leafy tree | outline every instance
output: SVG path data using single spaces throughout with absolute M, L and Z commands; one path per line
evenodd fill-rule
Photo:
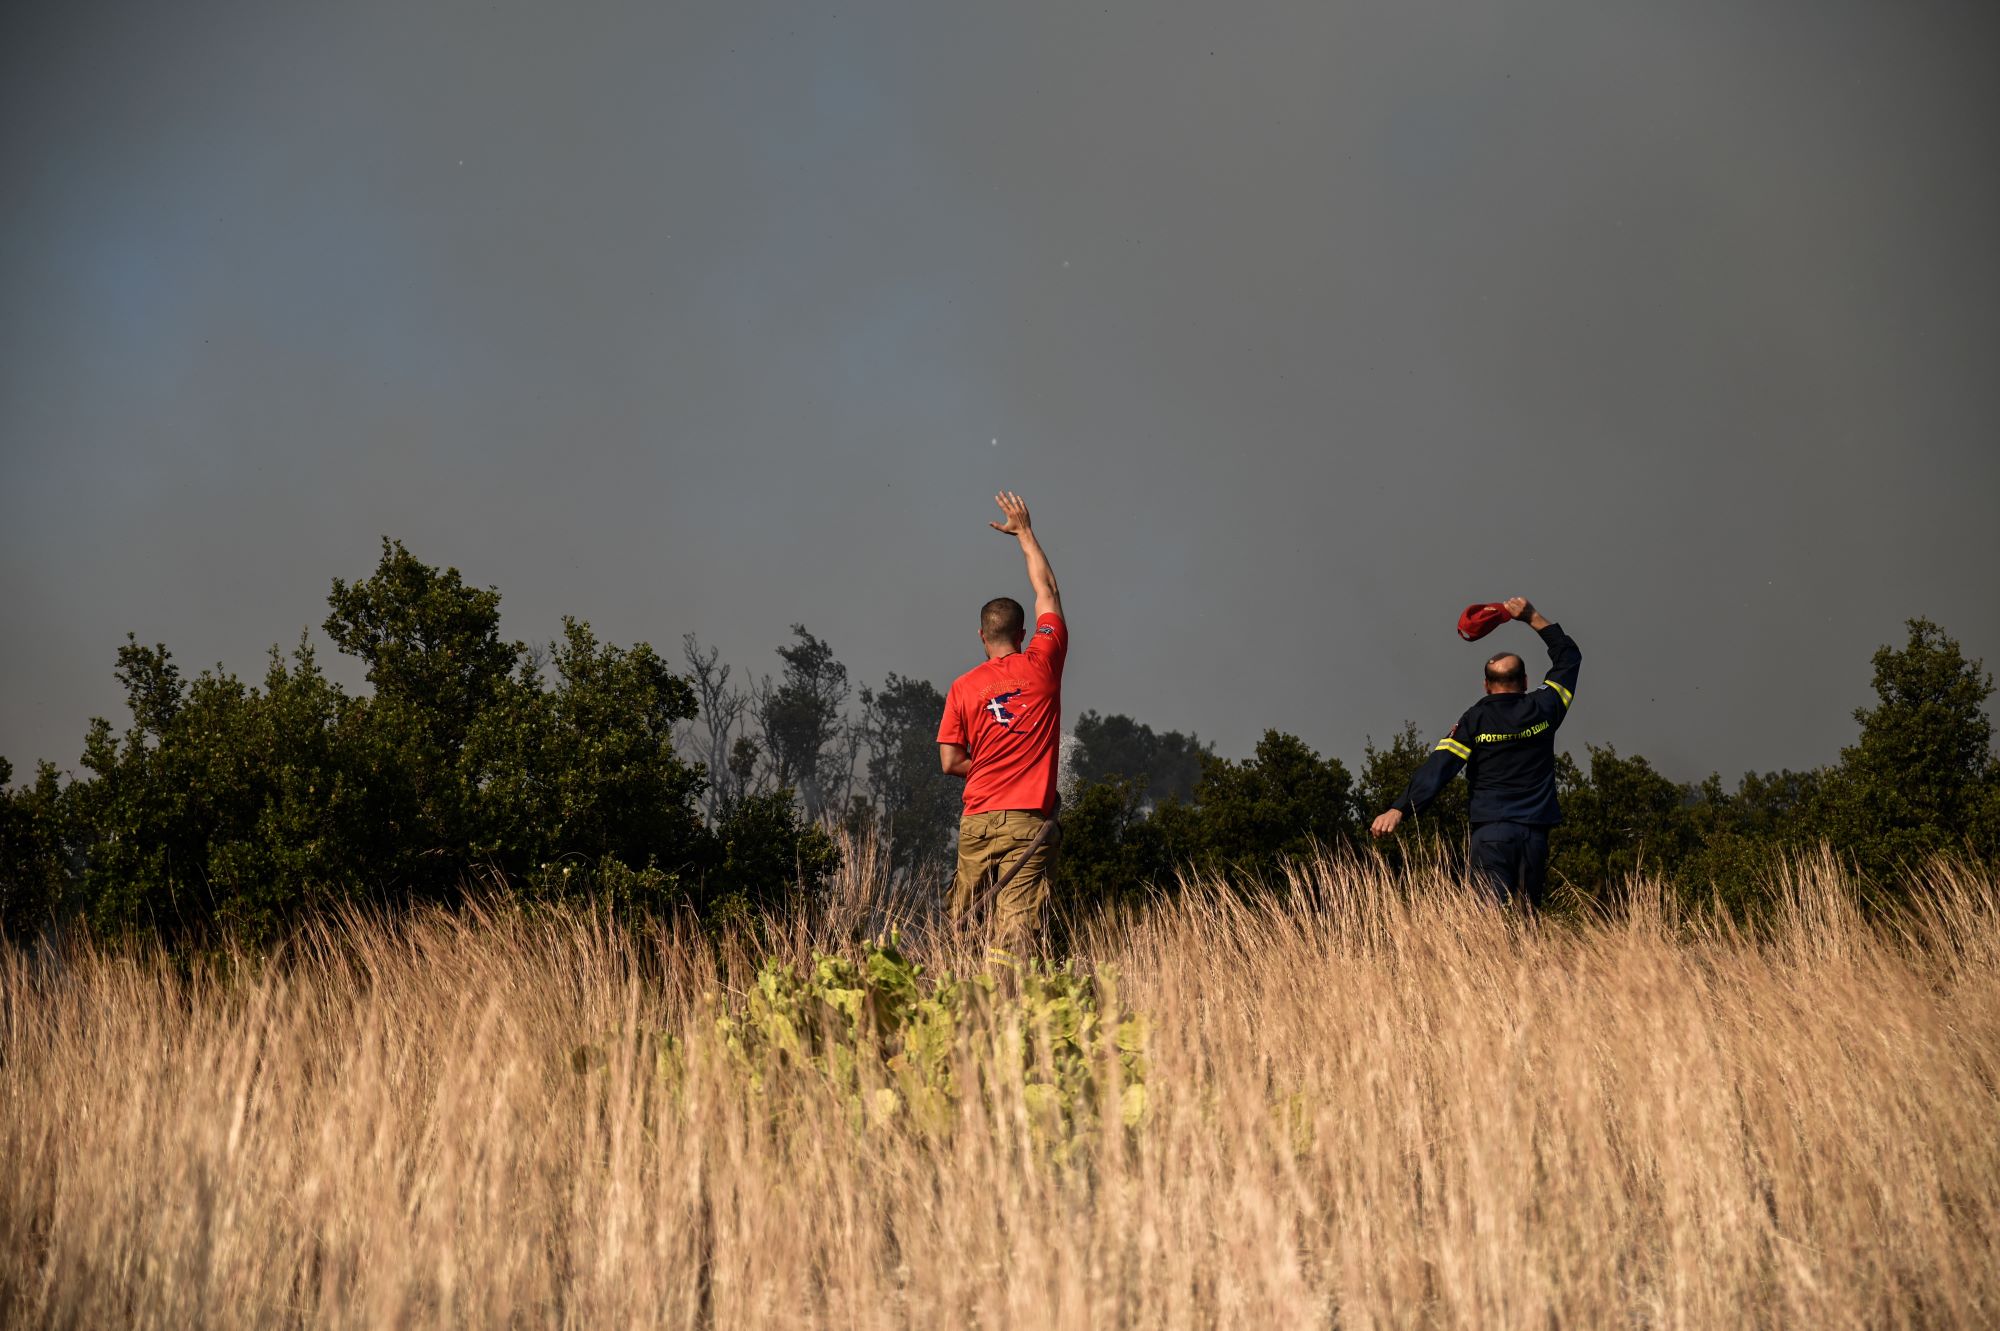
M 267 931 L 288 911 L 342 892 L 361 871 L 367 833 L 338 736 L 344 702 L 302 641 L 289 666 L 274 648 L 261 692 L 218 668 L 185 682 L 164 646 L 144 647 L 130 640 L 119 652 L 117 676 L 125 686 L 134 724 L 118 739 L 104 719 L 93 720 L 82 762 L 93 778 L 68 792 L 84 862 L 81 886 L 93 920 L 113 930 L 145 923 L 174 933 L 222 920 L 255 934 Z
M 1116 777 L 1080 787 L 1062 810 L 1062 848 L 1054 863 L 1053 890 L 1059 900 L 1074 907 L 1105 903 L 1140 894 L 1149 886 L 1170 884 L 1178 867 L 1168 846 L 1167 823 L 1186 825 L 1190 813 L 1176 800 L 1157 807 L 1149 805 L 1131 781 Z
M 1776 843 L 1800 844 L 1826 797 L 1827 772 L 1823 768 L 1797 772 L 1789 770 L 1760 774 L 1745 773 L 1735 793 L 1724 800 L 1719 791 L 1719 781 L 1711 777 L 1706 802 L 1711 806 L 1728 810 L 1724 829 L 1740 835 Z
M 1169 828 L 1175 842 L 1170 850 L 1193 849 L 1196 859 L 1209 867 L 1241 866 L 1254 874 L 1270 874 L 1282 857 L 1308 855 L 1317 847 L 1333 848 L 1356 841 L 1357 830 L 1352 803 L 1352 776 L 1337 758 L 1323 758 L 1297 737 L 1271 729 L 1260 740 L 1251 759 L 1238 763 L 1208 758 L 1194 796 L 1198 817 L 1189 824 L 1179 806 L 1169 806 Z
M 390 832 L 376 865 L 406 889 L 428 896 L 449 896 L 481 849 L 472 830 L 482 817 L 471 801 L 478 790 L 461 769 L 466 741 L 480 718 L 499 702 L 527 648 L 499 637 L 499 592 L 467 586 L 457 571 L 424 565 L 397 542 L 385 538 L 376 574 L 354 585 L 334 579 L 324 630 L 342 651 L 363 660 L 375 695 L 353 703 L 357 714 L 350 733 L 368 777 L 364 796 L 370 821 Z
M 252 939 L 270 936 L 303 909 L 362 893 L 398 900 L 453 897 L 475 870 L 520 892 L 567 891 L 583 880 L 637 903 L 733 898 L 769 903 L 818 889 L 838 856 L 831 840 L 793 815 L 790 790 L 725 802 L 711 829 L 698 809 L 706 778 L 675 751 L 674 729 L 696 716 L 696 691 L 645 644 L 617 649 L 572 619 L 545 654 L 499 637 L 497 592 L 468 588 L 455 570 L 431 568 L 388 541 L 374 577 L 333 586 L 328 634 L 367 663 L 374 694 L 352 698 L 324 677 L 304 640 L 287 661 L 275 649 L 260 689 L 218 668 L 187 680 L 165 647 L 126 642 L 116 664 L 132 720 L 123 735 L 94 720 L 83 752 L 86 778 L 62 789 L 51 769 L 30 790 L 6 793 L 0 845 L 6 852 L 6 925 L 44 914 L 70 889 L 100 927 L 196 936 L 223 924 Z
M 774 687 L 767 677 L 761 686 L 753 708 L 762 734 L 764 756 L 770 761 L 775 785 L 796 790 L 811 821 L 844 805 L 852 768 L 851 733 L 843 721 L 842 710 L 850 690 L 846 667 L 836 660 L 829 645 L 798 623 L 791 628 L 796 641 L 777 650 L 785 664 L 781 679 Z
M 69 813 L 57 770 L 48 762 L 39 763 L 34 781 L 17 790 L 10 788 L 12 765 L 0 757 L 0 938 L 20 939 L 38 932 L 66 910 L 72 866 Z
M 1073 728 L 1078 747 L 1072 760 L 1076 783 L 1079 787 L 1117 779 L 1133 784 L 1142 799 L 1156 803 L 1190 797 L 1203 772 L 1202 759 L 1213 756 L 1213 746 L 1202 744 L 1196 736 L 1175 731 L 1160 733 L 1124 714 L 1104 716 L 1092 710 L 1084 712 Z
M 1735 793 L 1726 792 L 1719 777 L 1712 774 L 1698 786 L 1690 787 L 1686 814 L 1692 826 L 1693 846 L 1674 873 L 1685 893 L 1706 898 L 1711 894 L 1741 915 L 1753 912 L 1765 892 L 1771 874 L 1783 859 L 1813 846 L 1809 817 L 1821 798 L 1825 774 L 1822 770 L 1744 774 Z
M 729 750 L 728 769 L 731 781 L 732 794 L 739 799 L 751 791 L 762 757 L 762 753 L 755 740 L 746 735 L 739 735 Z
M 1566 883 L 1592 897 L 1613 893 L 1639 869 L 1670 872 L 1682 863 L 1698 843 L 1692 804 L 1694 792 L 1659 774 L 1644 757 L 1620 757 L 1613 746 L 1590 746 L 1587 777 L 1567 754 L 1559 756 L 1558 781 L 1564 819 L 1551 838 L 1550 872 L 1553 882 Z
M 1965 849 L 1969 842 L 1986 855 L 2000 849 L 1990 838 L 1990 810 L 2000 775 L 1994 760 L 1992 725 L 1983 708 L 1994 687 L 1980 660 L 1966 660 L 1957 642 L 1926 618 L 1907 620 L 1908 637 L 1904 648 L 1881 647 L 1873 657 L 1876 706 L 1853 713 L 1862 730 L 1855 744 L 1845 749 L 1818 802 L 1817 829 L 1855 857 L 1865 870 L 1884 877 L 1931 854 Z
M 341 899 L 367 891 L 376 836 L 367 823 L 362 780 L 352 764 L 354 701 L 326 677 L 303 634 L 289 662 L 273 647 L 262 687 L 240 694 L 241 773 L 260 808 L 246 839 L 211 852 L 211 880 L 241 904 L 233 911 L 259 927 L 274 924 L 305 903 Z
M 860 729 L 869 753 L 865 769 L 876 812 L 889 843 L 892 870 L 926 870 L 944 857 L 963 802 L 960 781 L 942 774 L 936 737 L 946 698 L 930 682 L 890 673 L 879 691 L 863 688 L 859 694 L 864 710 Z
M 1080 902 L 1105 899 L 1147 884 L 1165 884 L 1184 866 L 1250 880 L 1274 878 L 1284 859 L 1353 843 L 1356 837 L 1351 776 L 1337 759 L 1324 759 L 1297 737 L 1268 730 L 1251 758 L 1240 763 L 1208 756 L 1191 801 L 1170 800 L 1156 807 L 1148 805 L 1134 781 L 1118 779 L 1083 787 L 1064 813 L 1064 852 L 1058 859 L 1056 885 L 1068 899 Z
M 840 863 L 840 851 L 823 827 L 803 820 L 789 791 L 782 789 L 733 800 L 715 831 L 711 861 L 692 894 L 696 905 L 709 917 L 772 911 L 818 895 Z
M 400 543 L 384 537 L 382 558 L 373 577 L 352 585 L 336 577 L 328 600 L 332 610 L 322 626 L 339 649 L 364 661 L 377 700 L 406 704 L 441 741 L 461 741 L 480 712 L 494 700 L 524 650 L 520 644 L 504 642 L 499 635 L 499 592 L 468 587 L 455 569 L 438 570 L 417 560 Z
M 694 803 L 703 788 L 703 773 L 681 761 L 672 745 L 675 726 L 695 715 L 695 693 L 646 643 L 627 650 L 599 642 L 586 624 L 565 618 L 563 638 L 550 650 L 554 686 L 550 688 L 526 661 L 474 724 L 462 755 L 461 770 L 475 815 L 468 834 L 472 856 L 512 875 L 523 875 L 561 855 L 616 859 L 632 867 L 655 861 L 675 872 L 693 872 L 703 860 L 703 830 Z

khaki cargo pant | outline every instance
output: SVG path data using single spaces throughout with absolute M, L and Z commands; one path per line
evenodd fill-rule
M 953 924 L 962 924 L 981 893 L 1017 863 L 1047 821 L 1037 812 L 1008 810 L 966 815 L 961 818 L 956 876 L 946 903 Z M 994 946 L 1015 947 L 1027 943 L 1039 932 L 1049 895 L 1049 874 L 1060 839 L 1058 824 L 990 904 L 990 940 Z

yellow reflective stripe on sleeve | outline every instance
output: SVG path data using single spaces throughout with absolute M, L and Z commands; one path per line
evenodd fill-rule
M 1449 738 L 1440 741 L 1436 747 L 1436 751 L 1450 752 L 1463 760 L 1469 760 L 1470 754 L 1470 748 Z
M 1546 679 L 1544 682 L 1546 686 L 1552 688 L 1557 692 L 1566 708 L 1571 704 L 1573 693 L 1552 679 Z

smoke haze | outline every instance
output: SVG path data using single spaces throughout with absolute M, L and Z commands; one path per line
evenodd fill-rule
M 1494 643 L 1539 655 L 1520 628 L 1468 647 L 1451 630 L 1465 603 L 1526 593 L 1575 634 L 1587 657 L 1568 740 L 1644 753 L 1677 778 L 1831 761 L 1868 696 L 1869 653 L 1924 613 L 1990 661 L 2000 658 L 2000 373 L 2000 25 L 1991 6 L 1949 3 L 840 5 L 426 3 L 114 5 L 77 0 L 9 6 L 0 54 L 0 754 L 74 766 L 89 715 L 124 716 L 111 660 L 126 631 L 255 678 L 265 650 L 323 619 L 328 581 L 371 571 L 383 533 L 501 593 L 509 636 L 548 637 L 564 612 L 670 652 L 690 628 L 757 672 L 801 619 L 866 682 L 894 670 L 944 683 L 974 661 L 977 606 L 1026 587 L 1016 548 L 985 528 L 998 487 L 1028 497 L 1075 623 L 1066 701 L 1198 733 L 1239 756 L 1271 725 L 1350 760 L 1409 718 L 1435 733 L 1470 702 Z

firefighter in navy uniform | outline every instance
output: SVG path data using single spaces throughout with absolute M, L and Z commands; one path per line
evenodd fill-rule
M 1378 837 L 1392 834 L 1406 814 L 1420 814 L 1463 767 L 1470 786 L 1470 856 L 1476 876 L 1502 904 L 1519 894 L 1530 907 L 1540 907 L 1544 896 L 1549 829 L 1562 820 L 1556 792 L 1554 738 L 1571 705 L 1581 662 L 1580 649 L 1560 627 L 1544 618 L 1525 598 L 1506 601 L 1506 612 L 1538 631 L 1551 656 L 1543 687 L 1528 692 L 1524 660 L 1511 652 L 1495 655 L 1485 665 L 1485 696 L 1468 709 L 1412 779 L 1402 796 L 1373 822 L 1371 832 Z

